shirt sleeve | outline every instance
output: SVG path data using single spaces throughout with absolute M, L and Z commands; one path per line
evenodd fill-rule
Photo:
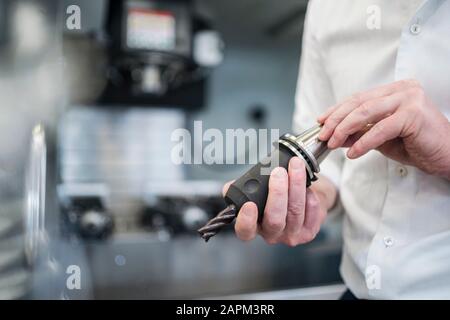
M 295 101 L 296 107 L 294 115 L 293 128 L 294 132 L 298 133 L 311 127 L 315 124 L 318 116 L 331 106 L 336 103 L 331 83 L 327 73 L 319 43 L 316 36 L 316 26 L 319 27 L 321 21 L 317 16 L 320 12 L 315 0 L 309 2 L 305 20 L 300 68 Z M 339 188 L 344 156 L 342 150 L 335 150 L 325 159 L 321 165 L 321 174 L 327 177 Z

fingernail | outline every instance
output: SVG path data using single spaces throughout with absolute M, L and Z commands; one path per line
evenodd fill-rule
M 347 155 L 348 158 L 353 159 L 355 156 L 355 152 L 352 148 L 348 150 Z
M 297 157 L 293 157 L 290 161 L 289 166 L 290 164 L 290 169 L 294 170 L 298 170 L 303 168 L 303 161 L 299 158 Z
M 240 213 L 242 213 L 242 214 L 247 216 L 251 215 L 252 205 L 252 203 L 250 202 L 246 202 L 242 207 Z
M 276 178 L 282 178 L 286 175 L 286 171 L 285 169 L 281 167 L 279 167 L 275 168 L 272 172 L 272 176 Z
M 334 136 L 332 136 L 329 141 L 328 143 L 328 147 L 331 148 L 335 148 L 336 142 L 336 138 L 335 140 Z
M 320 140 L 325 140 L 326 138 L 326 133 L 324 128 L 323 127 L 319 133 L 319 136 L 318 136 Z

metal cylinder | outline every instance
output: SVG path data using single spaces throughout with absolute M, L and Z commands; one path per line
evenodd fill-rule
M 320 163 L 323 161 L 330 151 L 327 146 L 327 142 L 320 140 L 318 136 L 321 130 L 321 126 L 317 125 L 307 130 L 296 136 L 289 134 L 282 136 L 278 142 L 291 150 L 299 157 L 304 160 L 307 172 L 311 181 L 317 180 L 316 174 L 320 172 Z

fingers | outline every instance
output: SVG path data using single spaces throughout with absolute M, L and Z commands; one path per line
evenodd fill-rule
M 369 127 L 366 127 L 366 128 L 348 137 L 347 139 L 341 147 L 348 148 L 352 147 L 354 143 L 360 139 L 369 129 Z
M 404 79 L 406 80 L 401 80 L 391 83 L 376 87 L 361 93 L 359 95 L 362 101 L 372 100 L 381 97 L 391 95 L 397 92 L 399 92 L 411 87 L 419 86 L 418 82 L 413 79 Z
M 318 122 L 320 123 L 324 123 L 324 122 L 329 116 L 330 115 L 336 110 L 340 107 L 340 104 L 337 104 L 330 108 L 325 111 L 325 113 L 321 114 L 317 119 Z
M 334 111 L 325 113 L 326 117 L 320 116 L 319 118 L 324 125 L 319 136 L 320 140 L 326 141 L 331 138 L 337 126 L 354 110 L 371 100 L 378 99 L 384 97 L 390 96 L 396 93 L 401 92 L 413 87 L 419 86 L 418 82 L 414 80 L 403 80 L 382 86 L 360 93 L 354 95 L 339 105 L 338 108 L 333 107 Z
M 303 241 L 308 242 L 315 238 L 315 237 L 320 230 L 320 227 L 326 217 L 326 213 L 321 207 L 320 201 L 318 197 L 312 190 L 308 189 L 306 193 L 306 198 L 305 219 L 302 231 L 302 235 Z
M 290 239 L 297 239 L 303 225 L 305 213 L 306 189 L 306 171 L 304 161 L 297 157 L 295 157 L 290 160 L 288 173 L 289 177 L 288 208 L 287 210 L 286 225 L 284 233 Z
M 251 202 L 246 202 L 242 207 L 237 217 L 235 226 L 235 230 L 237 237 L 243 241 L 248 241 L 252 240 L 257 236 L 257 232 L 258 209 L 255 203 Z
M 401 133 L 406 116 L 402 116 L 399 112 L 377 123 L 368 131 L 357 141 L 353 145 L 347 152 L 347 156 L 351 159 L 355 159 L 362 156 L 372 149 L 376 149 L 386 142 L 391 140 L 397 138 Z
M 328 147 L 332 149 L 342 147 L 348 138 L 359 131 L 363 130 L 370 124 L 376 123 L 387 117 L 396 111 L 400 105 L 404 94 L 395 94 L 389 96 L 367 101 L 347 115 L 336 127 L 328 143 Z
M 255 203 L 249 202 L 242 207 L 237 217 L 235 227 L 235 231 L 238 238 L 244 241 L 249 241 L 254 239 L 258 233 L 270 244 L 283 243 L 292 246 L 312 241 L 320 230 L 320 226 L 326 215 L 326 210 L 321 206 L 319 198 L 314 192 L 306 189 L 306 174 L 304 162 L 299 158 L 295 157 L 290 160 L 288 172 L 283 168 L 277 168 L 273 171 L 269 180 L 269 192 L 264 213 L 264 218 L 261 225 L 258 225 L 258 209 Z
M 355 109 L 359 107 L 361 103 L 361 101 L 358 96 L 355 96 L 341 104 L 340 107 L 330 114 L 328 118 L 325 121 L 319 135 L 319 139 L 323 141 L 328 141 L 333 134 L 334 130 L 345 118 L 349 114 Z
M 269 242 L 273 242 L 281 236 L 285 227 L 288 204 L 288 173 L 284 168 L 278 167 L 273 170 L 269 180 L 269 191 L 262 224 L 262 236 Z

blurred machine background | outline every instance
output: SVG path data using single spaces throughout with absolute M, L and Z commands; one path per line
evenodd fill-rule
M 1 81 L 14 85 L 14 91 L 0 90 L 4 109 L 10 110 L 1 120 L 9 124 L 13 116 L 19 120 L 15 126 L 2 126 L 3 134 L 21 136 L 25 142 L 17 156 L 6 152 L 8 163 L 17 165 L 16 169 L 1 168 L 14 177 L 2 176 L 2 186 L 14 187 L 13 181 L 33 181 L 15 189 L 13 198 L 2 188 L 2 199 L 8 199 L 8 207 L 2 206 L 0 237 L 0 288 L 9 293 L 14 285 L 23 288 L 11 298 L 115 299 L 260 297 L 267 298 L 336 298 L 343 289 L 338 272 L 341 246 L 338 219 L 331 219 L 313 243 L 296 248 L 266 245 L 262 240 L 244 244 L 237 240 L 230 229 L 205 246 L 194 231 L 222 208 L 221 190 L 223 183 L 233 179 L 245 170 L 244 165 L 176 165 L 171 160 L 172 132 L 180 127 L 193 131 L 193 121 L 202 121 L 203 129 L 256 128 L 277 128 L 282 133 L 290 131 L 301 46 L 302 27 L 307 0 L 228 0 L 117 0 L 26 1 L 0 1 L 0 14 L 13 18 L 0 20 L 0 49 Z M 65 24 L 70 12 L 65 10 L 74 5 L 80 8 L 82 28 L 72 30 Z M 81 288 L 74 289 L 67 286 L 68 268 L 74 265 L 81 269 Z M 16 232 L 3 232 L 2 228 L 14 219 L 24 222 Z M 21 275 L 20 285 L 12 282 L 11 271 Z M 33 87 L 25 91 L 17 91 L 30 78 Z M 193 145 L 203 144 L 202 137 L 194 136 Z M 35 25 L 19 25 L 26 18 Z M 2 147 L 12 145 L 9 140 L 2 143 Z M 13 246 L 14 236 L 22 240 Z M 35 37 L 42 35 L 41 43 Z

